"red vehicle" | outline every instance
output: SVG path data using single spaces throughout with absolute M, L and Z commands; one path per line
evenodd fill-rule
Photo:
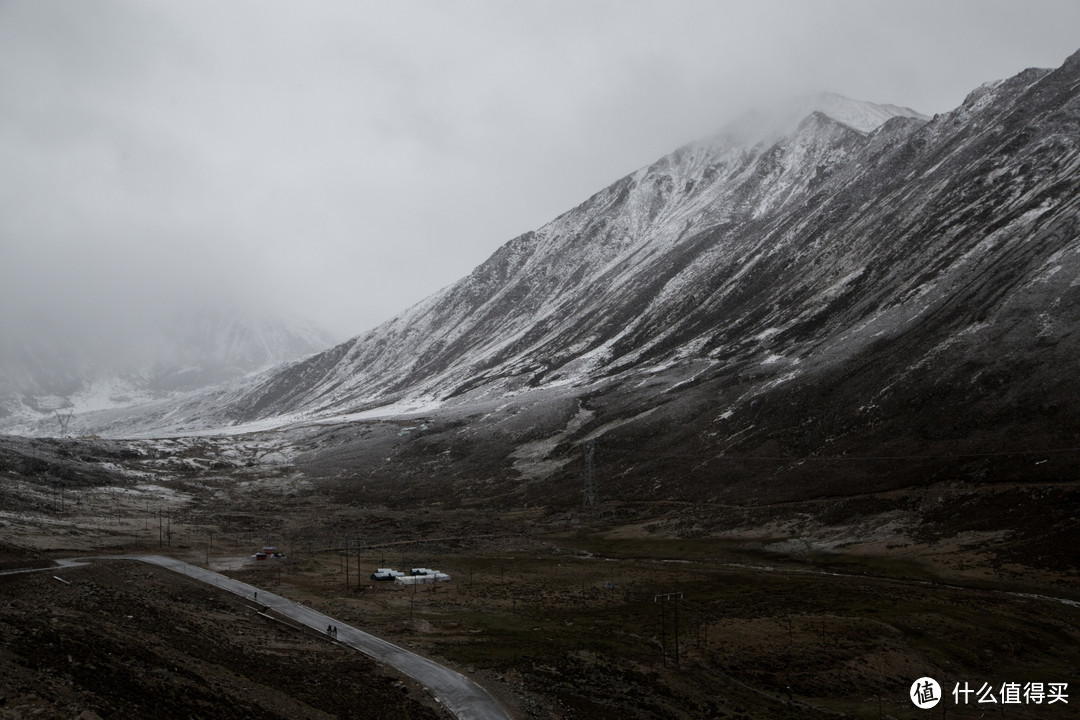
M 279 559 L 283 559 L 287 556 L 283 553 L 279 552 L 277 548 L 273 546 L 265 546 L 262 550 L 251 555 L 250 558 L 257 560 L 265 560 L 269 558 Z

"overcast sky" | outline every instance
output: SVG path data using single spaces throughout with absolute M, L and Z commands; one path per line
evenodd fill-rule
M 143 327 L 180 301 L 256 304 L 315 319 L 343 338 L 367 329 L 469 272 L 502 243 L 557 216 L 608 184 L 762 103 L 823 90 L 933 113 L 953 109 L 974 86 L 1034 66 L 1055 67 L 1080 46 L 1080 3 L 1040 1 L 762 1 L 589 0 L 520 2 L 251 0 L 0 0 L 0 318 L 9 337 L 27 323 L 62 332 Z

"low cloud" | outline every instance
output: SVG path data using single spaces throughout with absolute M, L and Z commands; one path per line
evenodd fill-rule
M 116 348 L 165 329 L 177 305 L 261 306 L 315 319 L 344 337 L 371 327 L 469 271 L 505 240 L 542 224 L 624 174 L 718 127 L 753 104 L 824 89 L 931 113 L 949 110 L 975 85 L 1035 65 L 1056 65 L 1071 51 L 1080 11 L 1076 3 L 874 3 L 557 2 L 528 5 L 488 2 L 394 4 L 342 2 L 83 2 L 0 3 L 0 303 L 6 343 L 36 335 L 95 337 Z

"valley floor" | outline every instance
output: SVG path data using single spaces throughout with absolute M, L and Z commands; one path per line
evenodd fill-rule
M 41 572 L 0 576 L 0 718 L 379 718 L 446 717 L 446 709 L 408 679 L 311 631 L 259 615 L 260 606 L 153 566 L 118 560 L 77 568 L 51 568 L 54 559 L 85 555 L 163 554 L 216 571 L 297 602 L 461 672 L 492 694 L 516 720 L 560 718 L 926 718 L 908 697 L 914 680 L 929 676 L 940 682 L 942 717 L 983 717 L 987 711 L 1018 718 L 1080 718 L 1080 595 L 1074 543 L 1077 482 L 977 485 L 953 482 L 877 493 L 742 507 L 698 502 L 604 500 L 589 508 L 514 506 L 488 497 L 388 502 L 387 487 L 307 477 L 290 464 L 294 451 L 286 443 L 255 438 L 126 442 L 0 440 L 0 569 L 37 565 Z M 404 586 L 369 579 L 380 567 L 437 569 L 452 576 L 450 583 Z M 1001 702 L 1024 688 L 1044 690 L 1042 701 Z M 251 559 L 268 541 L 286 554 L 284 559 Z M 1050 703 L 1050 687 L 1068 697 Z
M 1052 573 L 987 575 L 976 547 L 945 543 L 847 551 L 776 536 L 682 537 L 672 532 L 682 512 L 634 523 L 611 523 L 600 511 L 553 519 L 532 511 L 492 515 L 354 509 L 349 532 L 302 533 L 294 523 L 278 543 L 288 557 L 280 562 L 249 559 L 265 538 L 235 507 L 219 507 L 217 514 L 173 518 L 165 532 L 134 514 L 136 505 L 112 518 L 66 513 L 5 519 L 3 560 L 9 567 L 80 552 L 166 552 L 292 599 L 455 668 L 488 689 L 518 718 L 924 717 L 907 697 L 913 679 L 929 675 L 940 681 L 949 717 L 982 717 L 988 704 L 956 704 L 953 687 L 1062 682 L 1080 693 L 1080 591 Z M 103 718 L 149 716 L 164 718 L 298 717 L 323 718 L 440 717 L 443 711 L 427 694 L 393 672 L 309 633 L 256 615 L 257 606 L 157 568 L 119 561 L 87 567 L 0 577 L 0 697 L 0 717 L 74 717 L 88 709 Z M 376 567 L 439 568 L 453 577 L 450 583 L 406 587 L 368 579 Z M 993 705 L 1013 717 L 1076 718 L 1080 694 L 1068 703 Z M 333 523 L 333 512 L 308 495 L 303 517 Z

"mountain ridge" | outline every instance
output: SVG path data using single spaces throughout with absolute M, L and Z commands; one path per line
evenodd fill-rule
M 689 168 L 715 178 L 716 169 L 708 167 L 713 159 L 725 163 L 728 169 L 744 170 L 749 163 L 743 148 L 723 149 L 718 159 L 715 149 L 703 144 L 697 148 L 687 146 L 620 180 L 539 229 L 512 239 L 462 280 L 406 311 L 400 316 L 354 341 L 344 360 L 359 365 L 365 360 L 378 362 L 362 349 L 378 332 L 396 334 L 399 342 L 407 339 L 419 315 L 433 315 L 430 326 L 446 329 L 424 351 L 416 353 L 409 366 L 420 368 L 435 366 L 438 355 L 463 354 L 477 347 L 467 345 L 460 330 L 466 315 L 481 335 L 503 322 L 507 303 L 518 307 L 529 303 L 539 323 L 550 322 L 561 312 L 557 299 L 570 285 L 587 277 L 609 278 L 618 274 L 618 263 L 627 261 L 627 255 L 649 255 L 661 252 L 660 239 L 677 240 L 693 228 L 690 224 L 683 225 L 674 239 L 668 228 L 664 239 L 652 235 L 653 226 L 675 222 L 680 216 L 698 212 L 715 203 L 710 197 L 678 195 L 675 186 L 694 181 L 676 171 Z M 487 349 L 491 352 L 523 351 L 538 331 L 532 327 Z M 854 131 L 837 122 L 823 122 L 810 116 L 811 131 L 798 137 L 817 132 L 844 134 Z M 556 268 L 567 247 L 580 248 L 582 255 L 571 270 L 560 275 Z M 446 297 L 458 292 L 464 299 L 451 310 L 446 304 Z M 741 206 L 762 206 L 752 198 L 741 198 Z M 722 223 L 727 217 L 706 217 L 698 222 Z M 630 210 L 620 216 L 612 211 L 629 206 Z M 382 347 L 386 340 L 373 340 Z M 402 389 L 391 385 L 390 392 Z M 434 392 L 434 386 L 422 391 Z
M 1069 193 L 1076 190 L 1075 74 L 1068 65 L 1053 71 L 1030 70 L 973 91 L 958 109 L 929 119 L 895 116 L 866 134 L 820 113 L 807 115 L 792 134 L 775 143 L 745 147 L 709 140 L 688 145 L 615 182 L 544 226 L 508 242 L 470 274 L 378 327 L 314 357 L 277 369 L 216 396 L 155 410 L 139 419 L 98 418 L 94 427 L 113 432 L 195 431 L 269 421 L 345 417 L 381 406 L 459 406 L 543 390 L 588 402 L 594 417 L 576 436 L 633 437 L 638 417 L 665 418 L 675 397 L 682 408 L 669 419 L 705 436 L 736 438 L 720 447 L 672 428 L 667 439 L 710 456 L 779 442 L 807 453 L 832 435 L 826 430 L 783 435 L 784 420 L 760 409 L 762 399 L 796 393 L 806 428 L 839 425 L 871 446 L 893 442 L 874 434 L 886 400 L 910 404 L 922 388 L 936 394 L 952 367 L 937 367 L 935 358 L 996 368 L 1002 364 L 979 349 L 996 344 L 1002 323 L 980 326 L 996 309 L 1033 314 L 1022 286 L 1043 275 L 1058 283 L 1047 262 L 1071 256 Z M 848 376 L 864 392 L 858 403 L 836 388 L 809 407 L 804 400 Z M 1063 348 L 1073 343 L 1060 299 L 1069 289 L 1055 286 L 1062 322 L 1047 321 Z M 1047 385 L 1063 381 L 1046 376 L 1023 382 Z M 928 370 L 923 385 L 910 380 L 920 367 Z M 993 401 L 979 395 L 977 401 L 996 417 Z M 901 434 L 923 433 L 918 420 Z

